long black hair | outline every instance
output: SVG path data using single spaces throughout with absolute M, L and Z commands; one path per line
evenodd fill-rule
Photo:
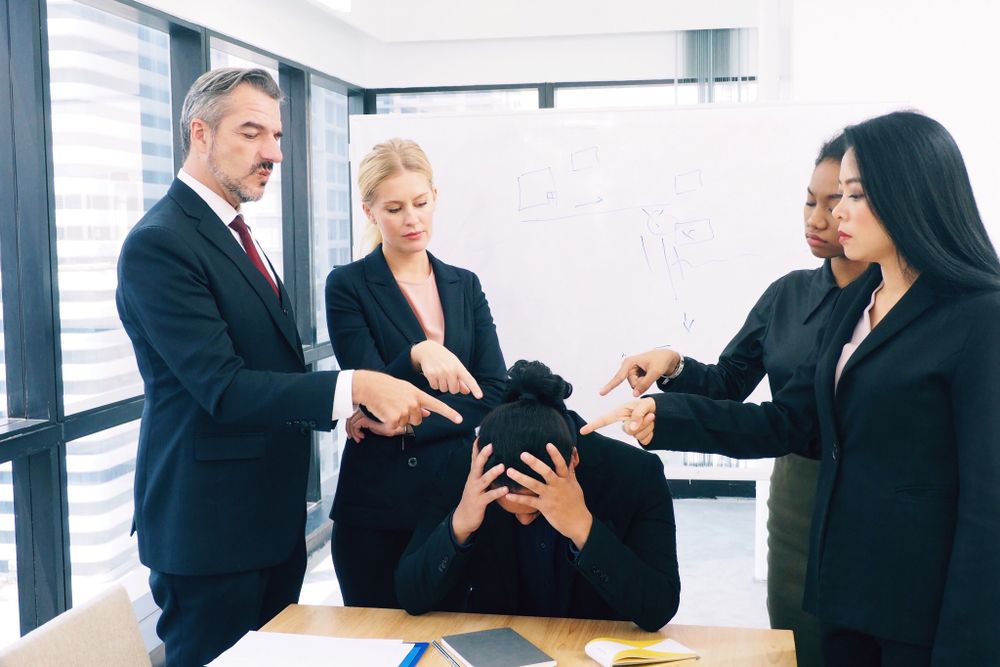
M 920 113 L 901 111 L 877 117 L 846 128 L 844 133 L 849 149 L 853 149 L 863 189 L 873 212 L 892 240 L 906 267 L 917 272 L 942 287 L 969 289 L 1000 287 L 1000 261 L 983 224 L 960 150 L 952 137 L 940 123 Z
M 485 467 L 487 471 L 498 463 L 503 463 L 506 468 L 513 468 L 536 479 L 542 478 L 520 460 L 520 453 L 528 452 L 552 468 L 551 458 L 546 449 L 547 442 L 554 444 L 568 465 L 576 439 L 567 416 L 565 400 L 572 393 L 572 386 L 561 377 L 552 373 L 546 365 L 538 361 L 518 360 L 508 371 L 508 383 L 502 402 L 485 417 L 480 427 L 478 439 L 480 448 L 492 443 L 493 451 Z M 497 479 L 494 486 L 506 485 L 515 490 L 521 488 L 504 474 Z

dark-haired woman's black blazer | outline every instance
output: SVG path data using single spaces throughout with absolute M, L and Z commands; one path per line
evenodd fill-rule
M 431 477 L 452 448 L 471 446 L 475 430 L 488 412 L 499 403 L 505 385 L 506 369 L 487 301 L 476 274 L 430 257 L 445 319 L 445 347 L 455 354 L 479 383 L 484 395 L 479 401 L 470 395 L 453 395 L 432 390 L 424 377 L 412 369 L 410 348 L 427 338 L 390 270 L 380 246 L 362 259 L 331 271 L 326 282 L 327 317 L 334 352 L 341 368 L 378 370 L 407 381 L 451 406 L 463 416 L 463 422 L 457 425 L 434 413 L 415 428 L 415 437 L 385 437 L 369 432 L 360 444 L 348 439 L 343 456 L 331 518 L 346 524 L 390 530 L 412 530 L 420 513 Z
M 877 264 L 842 292 L 814 357 L 772 401 L 758 406 L 678 394 L 658 394 L 654 447 L 719 453 L 746 458 L 807 452 L 818 432 L 822 447 L 811 455 L 821 458 L 805 603 L 824 622 L 861 631 L 877 637 L 932 647 L 934 665 L 997 664 L 1000 659 L 1000 290 L 955 293 L 937 289 L 920 277 L 853 353 L 834 392 L 834 371 L 842 350 L 882 277 Z

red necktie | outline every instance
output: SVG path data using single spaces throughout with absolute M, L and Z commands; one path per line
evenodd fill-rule
M 242 244 L 250 260 L 267 281 L 276 294 L 280 299 L 280 292 L 275 282 L 266 268 L 258 252 L 252 237 L 248 226 L 241 215 L 237 215 L 236 218 L 228 225 L 238 233 Z

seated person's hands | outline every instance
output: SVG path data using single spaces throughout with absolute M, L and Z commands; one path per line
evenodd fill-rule
M 622 428 L 625 433 L 634 436 L 643 446 L 647 446 L 652 440 L 655 424 L 655 402 L 650 396 L 628 402 L 601 417 L 586 424 L 581 428 L 580 433 L 585 435 L 605 426 L 618 422 L 623 422 Z
M 414 369 L 423 374 L 432 388 L 438 391 L 454 394 L 471 394 L 478 399 L 483 398 L 483 393 L 476 380 L 453 353 L 443 346 L 432 340 L 426 340 L 414 345 L 411 349 L 410 356 Z
M 680 359 L 679 353 L 669 349 L 655 349 L 639 354 L 630 356 L 623 359 L 619 369 L 613 377 L 600 391 L 600 395 L 606 395 L 626 379 L 633 390 L 633 396 L 638 397 L 645 393 L 659 378 L 672 372 L 676 369 Z
M 575 471 L 579 458 L 575 447 L 568 467 L 555 445 L 548 443 L 546 449 L 553 463 L 552 468 L 528 452 L 521 452 L 520 459 L 543 478 L 543 482 L 511 468 L 507 470 L 508 477 L 529 492 L 511 493 L 506 494 L 506 501 L 541 513 L 555 530 L 572 541 L 577 550 L 581 550 L 590 534 L 593 518 L 587 507 L 582 489 L 577 479 Z
M 499 463 L 484 473 L 483 469 L 493 450 L 492 445 L 488 444 L 479 451 L 478 439 L 473 443 L 470 469 L 459 505 L 452 514 L 452 532 L 459 545 L 464 545 L 475 531 L 481 526 L 485 516 L 486 507 L 494 501 L 505 496 L 509 490 L 506 485 L 494 489 L 489 486 L 504 472 L 504 465 Z

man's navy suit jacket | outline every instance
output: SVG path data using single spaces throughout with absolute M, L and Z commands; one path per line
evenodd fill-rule
M 132 342 L 144 385 L 145 399 L 136 461 L 134 526 L 138 533 L 140 561 L 155 571 L 181 575 L 209 575 L 258 569 L 284 562 L 304 537 L 305 499 L 311 429 L 332 429 L 332 404 L 337 372 L 306 373 L 300 340 L 288 296 L 281 284 L 279 298 L 248 258 L 243 248 L 210 207 L 188 185 L 175 180 L 166 196 L 151 208 L 127 236 L 120 255 L 116 299 L 120 318 Z

